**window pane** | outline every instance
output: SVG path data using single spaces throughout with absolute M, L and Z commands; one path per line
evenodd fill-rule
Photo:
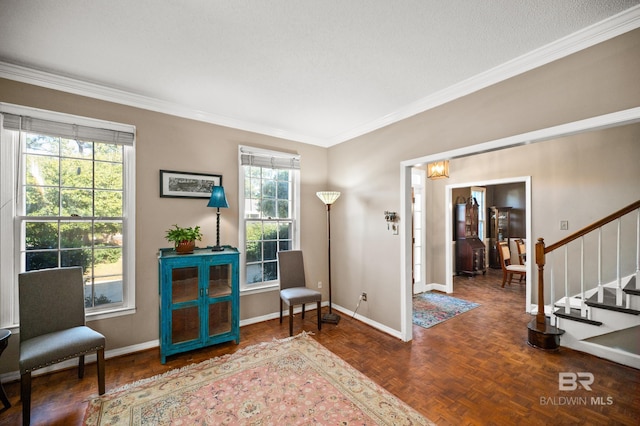
M 26 250 L 47 249 L 56 249 L 58 246 L 58 232 L 56 223 L 38 222 L 25 222 L 25 242 Z
M 95 216 L 102 217 L 118 217 L 122 216 L 123 206 L 122 198 L 123 194 L 119 191 L 95 191 Z
M 279 169 L 277 175 L 277 179 L 283 181 L 289 181 L 290 173 L 290 171 L 285 169 Z
M 93 142 L 79 141 L 71 139 L 60 139 L 60 145 L 61 155 L 65 157 L 84 158 L 89 160 L 93 160 Z
M 285 251 L 292 250 L 293 248 L 292 241 L 288 240 L 284 241 L 279 241 L 279 251 Z
M 253 241 L 262 240 L 262 222 L 258 221 L 247 221 L 246 226 L 246 239 L 249 241 Z
M 40 155 L 27 155 L 25 158 L 25 165 L 26 185 L 53 186 L 58 186 L 59 182 L 59 161 L 57 157 L 48 157 Z
M 264 265 L 264 272 L 263 281 L 270 281 L 277 280 L 277 262 L 265 262 Z
M 95 160 L 108 161 L 122 163 L 123 161 L 123 146 L 114 144 L 96 143 L 95 150 Z
M 102 279 L 97 279 L 92 283 L 89 279 L 85 285 L 85 306 L 88 308 L 113 303 L 118 303 L 123 301 L 123 283 L 122 276 L 116 276 Z
M 60 139 L 56 137 L 34 134 L 26 134 L 26 144 L 25 148 L 26 152 L 35 154 L 58 155 L 59 151 Z
M 262 184 L 262 197 L 265 198 L 275 198 L 276 196 L 276 182 L 271 180 L 264 180 Z
M 264 260 L 275 260 L 276 258 L 277 246 L 277 241 L 265 241 L 263 245 L 264 247 Z
M 277 239 L 277 229 L 278 225 L 277 222 L 264 222 L 263 228 L 264 230 L 264 239 L 267 240 L 273 240 Z
M 95 257 L 94 262 L 94 274 L 96 277 L 100 276 L 104 277 L 107 276 L 122 275 L 122 248 L 103 248 L 94 250 Z
M 61 259 L 61 267 L 77 266 L 81 266 L 83 269 L 83 271 L 91 271 L 93 266 L 91 259 L 91 249 L 74 249 L 70 250 L 61 251 L 60 257 Z
M 91 247 L 93 238 L 92 233 L 92 228 L 91 223 L 85 222 L 62 222 L 60 225 L 60 244 L 61 248 L 72 248 Z
M 73 216 L 88 217 L 93 215 L 93 190 L 66 189 L 61 190 L 62 216 Z
M 94 231 L 96 236 L 94 239 L 96 245 L 106 247 L 122 247 L 122 240 L 123 226 L 121 221 L 108 221 L 100 222 L 96 221 L 94 224 Z
M 275 179 L 276 175 L 276 171 L 275 169 L 267 168 L 262 168 L 262 173 L 261 177 L 264 179 L 270 179 L 268 180 Z
M 59 216 L 60 193 L 58 188 L 26 186 L 25 191 L 26 202 L 25 209 L 25 215 L 30 216 Z
M 279 239 L 287 239 L 291 238 L 291 223 L 286 222 L 288 223 L 279 223 L 279 236 L 278 234 Z
M 89 188 L 93 187 L 93 162 L 90 160 L 84 160 L 63 158 L 61 161 L 61 186 L 71 188 Z
M 276 204 L 275 199 L 263 199 L 260 206 L 261 206 L 261 211 L 263 219 L 264 218 L 271 218 L 276 217 Z
M 122 171 L 122 163 L 95 162 L 95 188 L 102 189 L 115 189 L 119 190 L 123 188 Z
M 262 260 L 262 243 L 258 241 L 247 241 L 246 246 L 246 262 L 258 262 Z
M 246 270 L 246 276 L 247 284 L 257 283 L 263 281 L 262 276 L 262 263 L 256 264 L 248 264 Z
M 277 197 L 278 199 L 287 200 L 289 199 L 289 182 L 287 181 L 279 181 L 277 184 Z
M 50 268 L 54 268 L 58 267 L 58 251 L 48 251 L 44 252 L 40 251 L 36 251 L 34 252 L 27 252 L 25 258 L 25 271 L 37 270 L 41 269 Z
M 280 200 L 277 202 L 278 210 L 278 218 L 288 218 L 290 217 L 289 208 L 289 201 L 287 200 Z

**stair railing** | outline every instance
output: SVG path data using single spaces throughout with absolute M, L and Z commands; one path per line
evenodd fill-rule
M 539 238 L 535 246 L 536 260 L 538 271 L 538 310 L 536 316 L 536 323 L 541 329 L 545 329 L 544 276 L 545 258 L 547 254 L 561 248 L 564 248 L 564 274 L 565 312 L 569 313 L 571 308 L 569 299 L 568 268 L 568 244 L 580 238 L 581 242 L 580 249 L 581 264 L 580 281 L 580 292 L 581 316 L 586 316 L 586 312 L 584 280 L 584 236 L 598 230 L 598 282 L 597 286 L 598 302 L 602 303 L 604 296 L 604 290 L 602 280 L 602 227 L 617 219 L 616 266 L 616 305 L 623 306 L 622 280 L 621 273 L 621 218 L 637 210 L 636 239 L 636 269 L 635 273 L 636 283 L 640 283 L 640 199 L 624 208 L 572 234 L 553 244 L 546 246 L 543 238 Z M 555 298 L 555 285 L 552 263 L 551 270 L 551 304 L 553 305 Z M 630 297 L 626 297 L 625 306 L 629 309 Z

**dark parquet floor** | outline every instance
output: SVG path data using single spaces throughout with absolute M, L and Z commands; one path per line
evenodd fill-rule
M 640 425 L 640 371 L 562 347 L 558 352 L 545 352 L 529 347 L 526 342 L 529 317 L 524 311 L 525 287 L 519 283 L 500 289 L 500 272 L 490 270 L 487 276 L 457 277 L 453 296 L 480 303 L 479 307 L 429 329 L 413 326 L 414 341 L 405 343 L 343 314 L 339 325 L 324 324 L 321 332 L 317 332 L 315 311 L 311 311 L 302 325 L 298 315 L 294 321 L 294 334 L 303 329 L 314 332 L 315 339 L 376 382 L 439 425 Z M 241 327 L 241 345 L 229 343 L 174 356 L 164 365 L 160 364 L 158 348 L 109 359 L 106 364 L 106 391 L 129 383 L 212 357 L 222 355 L 256 343 L 288 336 L 288 324 L 273 320 Z M 98 395 L 94 364 L 89 364 L 83 380 L 78 380 L 75 369 L 34 377 L 33 384 L 32 424 L 61 425 L 81 424 L 88 400 Z M 595 378 L 590 390 L 558 391 L 559 372 L 591 372 Z M 17 425 L 21 423 L 21 407 L 18 382 L 4 384 L 13 407 L 0 412 L 0 424 Z

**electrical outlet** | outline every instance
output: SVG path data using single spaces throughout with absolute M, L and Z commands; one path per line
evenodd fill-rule
M 361 300 L 366 302 L 367 300 L 367 293 L 363 292 L 361 295 Z
M 323 284 L 322 281 L 318 281 L 318 284 L 317 285 L 319 289 L 322 288 Z

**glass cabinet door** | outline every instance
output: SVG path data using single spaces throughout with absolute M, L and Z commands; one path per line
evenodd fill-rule
M 233 268 L 232 264 L 222 264 L 220 265 L 213 265 L 209 266 L 209 272 L 208 295 L 209 299 L 208 314 L 208 331 L 210 337 L 231 331 L 232 321 L 232 304 L 228 297 L 232 295 L 232 276 Z M 210 300 L 216 298 L 222 298 L 223 296 L 225 300 L 220 301 Z
M 200 320 L 198 300 L 199 300 L 199 275 L 197 266 L 189 266 L 191 267 L 174 268 L 171 272 L 171 344 L 177 344 L 200 339 Z

